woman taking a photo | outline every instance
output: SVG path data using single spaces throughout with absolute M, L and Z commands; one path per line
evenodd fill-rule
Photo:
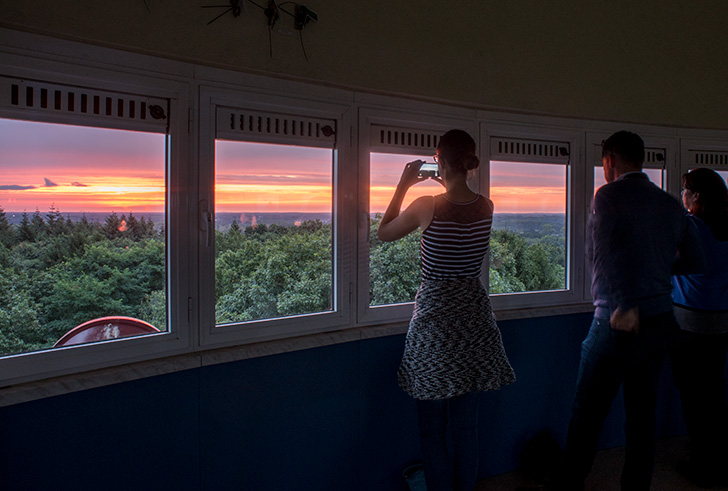
M 446 190 L 442 195 L 418 197 L 405 211 L 400 212 L 405 195 L 411 186 L 426 179 L 418 174 L 423 161 L 416 161 L 406 164 L 394 195 L 380 223 L 377 236 L 384 241 L 398 240 L 418 229 L 423 229 L 421 247 L 422 281 L 417 294 L 398 375 L 399 385 L 417 401 L 419 429 L 427 491 L 449 490 L 472 491 L 476 485 L 478 470 L 477 414 L 479 391 L 495 390 L 514 381 L 515 376 L 506 356 L 487 293 L 480 281 L 481 267 L 488 250 L 494 204 L 487 198 L 472 191 L 467 184 L 468 172 L 480 166 L 474 140 L 466 131 L 450 130 L 439 139 L 436 158 L 440 179 Z M 452 425 L 453 455 L 449 455 L 446 440 L 448 421 Z
M 673 276 L 673 299 L 675 316 L 681 328 L 679 339 L 669 355 L 676 384 L 679 390 L 690 447 L 690 460 L 681 464 L 680 471 L 697 484 L 704 487 L 728 483 L 726 439 L 728 439 L 728 406 L 726 402 L 726 385 L 724 374 L 728 349 L 728 188 L 719 174 L 707 168 L 698 168 L 683 175 L 683 203 L 699 233 L 708 266 L 705 273 Z

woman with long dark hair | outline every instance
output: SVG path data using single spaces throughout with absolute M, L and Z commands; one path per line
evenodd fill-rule
M 421 160 L 406 164 L 395 193 L 380 223 L 378 235 L 383 242 L 397 240 L 418 229 L 423 229 L 421 248 L 422 281 L 417 294 L 398 375 L 399 385 L 417 401 L 419 429 L 427 491 L 449 490 L 473 491 L 478 475 L 478 441 L 477 432 L 479 391 L 495 390 L 514 381 L 515 376 L 506 356 L 487 293 L 480 281 L 481 267 L 488 250 L 494 204 L 487 198 L 472 191 L 467 184 L 468 173 L 479 166 L 475 142 L 466 131 L 451 129 L 440 138 L 435 158 L 446 193 L 417 198 L 401 213 L 401 206 L 408 189 L 426 178 L 419 175 Z M 453 456 L 448 453 L 447 434 L 448 423 L 452 426 Z
M 707 168 L 697 168 L 682 176 L 682 199 L 690 219 L 698 229 L 708 264 L 705 274 L 673 275 L 673 298 L 675 315 L 681 328 L 679 340 L 671 351 L 670 358 L 676 384 L 679 390 L 690 447 L 690 460 L 680 464 L 679 470 L 698 485 L 705 486 L 728 483 L 728 472 L 724 469 L 728 458 L 726 443 L 728 439 L 728 405 L 726 401 L 726 385 L 724 374 L 728 349 L 728 188 L 719 174 Z

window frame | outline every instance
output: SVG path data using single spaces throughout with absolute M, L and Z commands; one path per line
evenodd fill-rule
M 167 113 L 165 179 L 165 211 L 166 253 L 167 331 L 141 336 L 50 349 L 0 357 L 0 373 L 8 374 L 0 379 L 0 386 L 12 385 L 40 378 L 45 378 L 120 364 L 146 360 L 188 351 L 192 348 L 191 329 L 193 321 L 188 314 L 188 306 L 195 294 L 189 288 L 194 282 L 195 268 L 182 267 L 188 214 L 183 197 L 185 190 L 190 188 L 188 150 L 189 141 L 186 135 L 189 100 L 189 84 L 161 76 L 140 75 L 120 68 L 110 71 L 93 65 L 44 60 L 17 54 L 4 53 L 0 86 L 4 92 L 0 100 L 0 118 L 127 130 L 149 131 L 156 126 L 127 119 L 115 120 L 72 111 L 67 107 L 57 110 L 13 106 L 12 96 L 8 97 L 7 88 L 16 80 L 31 84 L 52 86 L 72 90 L 117 96 L 167 101 Z M 154 132 L 160 133 L 158 126 Z
M 583 133 L 576 129 L 566 128 L 548 128 L 537 124 L 527 125 L 516 125 L 509 123 L 494 123 L 482 122 L 481 127 L 481 161 L 485 163 L 484 181 L 482 186 L 490 195 L 490 160 L 505 161 L 490 145 L 495 139 L 516 140 L 530 142 L 561 145 L 568 145 L 568 156 L 566 163 L 565 249 L 567 262 L 566 273 L 567 288 L 563 290 L 508 293 L 491 295 L 491 302 L 495 311 L 510 311 L 534 308 L 555 308 L 583 303 L 588 299 L 583 295 L 584 270 L 581 252 L 584 246 L 584 224 L 586 217 L 583 211 L 584 194 L 580 190 L 579 182 L 583 182 L 584 177 L 583 160 Z M 533 156 L 529 159 L 519 159 L 514 156 L 512 160 L 516 162 L 553 164 L 564 165 L 558 158 L 540 157 Z M 499 210 L 496 202 L 495 211 Z
M 353 195 L 351 189 L 352 171 L 346 163 L 350 158 L 350 139 L 348 134 L 350 106 L 301 97 L 285 97 L 275 94 L 249 90 L 238 90 L 203 83 L 199 88 L 200 99 L 199 144 L 199 164 L 198 177 L 200 197 L 198 205 L 197 231 L 200 271 L 200 346 L 206 348 L 230 346 L 339 330 L 350 325 L 351 295 L 347 294 L 353 287 L 350 272 L 351 255 L 345 252 L 352 246 L 348 224 L 352 222 Z M 335 122 L 336 136 L 332 152 L 332 237 L 333 267 L 332 279 L 333 305 L 330 311 L 226 324 L 219 328 L 215 322 L 215 282 L 214 231 L 206 226 L 214 222 L 214 206 L 216 121 L 218 108 L 223 108 L 290 117 L 326 119 Z M 239 140 L 286 144 L 301 143 L 301 139 L 294 139 L 281 135 L 258 135 L 256 140 Z

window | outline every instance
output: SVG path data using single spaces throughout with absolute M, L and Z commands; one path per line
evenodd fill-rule
M 496 137 L 492 137 L 490 143 L 490 196 L 494 203 L 494 213 L 489 276 L 490 294 L 497 294 L 563 290 L 567 288 L 567 211 L 568 197 L 567 190 L 570 149 L 567 143 Z
M 332 207 L 333 158 L 332 150 L 288 145 L 228 141 L 217 139 L 215 154 L 215 259 L 216 325 L 330 311 L 333 311 L 333 250 Z
M 246 108 L 244 104 L 218 104 L 213 101 L 221 92 L 212 90 L 202 100 L 208 103 L 211 117 L 203 122 L 203 162 L 201 184 L 203 199 L 203 285 L 201 303 L 204 321 L 203 344 L 227 344 L 305 334 L 341 326 L 348 307 L 343 292 L 348 285 L 342 266 L 341 252 L 345 242 L 341 228 L 341 215 L 337 201 L 337 181 L 342 172 L 337 167 L 337 114 L 327 117 L 311 116 L 312 108 L 300 108 L 301 112 L 295 112 L 296 103 L 263 110 Z
M 488 187 L 494 206 L 493 232 L 491 236 L 489 264 L 489 288 L 495 308 L 506 309 L 582 301 L 577 283 L 581 280 L 581 267 L 574 267 L 575 251 L 580 250 L 582 220 L 580 215 L 575 217 L 576 204 L 580 198 L 573 191 L 574 171 L 572 167 L 572 155 L 577 141 L 574 135 L 545 132 L 537 127 L 531 130 L 519 128 L 486 126 L 483 136 L 488 154 Z
M 171 133 L 180 120 L 170 116 L 177 106 L 176 98 L 144 95 L 145 87 L 154 87 L 157 94 L 170 88 L 163 82 L 129 84 L 124 92 L 6 76 L 0 78 L 0 162 L 3 178 L 0 188 L 0 354 L 0 370 L 14 375 L 3 383 L 31 378 L 51 369 L 55 375 L 79 367 L 112 363 L 116 360 L 142 359 L 185 347 L 188 337 L 180 329 L 181 297 L 189 296 L 180 285 L 184 276 L 178 269 L 182 208 L 170 209 L 172 183 L 179 185 L 181 142 L 172 143 Z M 106 80 L 98 86 L 113 87 L 114 82 Z M 116 82 L 125 77 L 117 73 Z
M 0 165 L 5 183 L 0 188 L 0 197 L 4 210 L 0 213 L 3 273 L 4 313 L 0 330 L 1 355 L 22 353 L 86 342 L 167 330 L 167 300 L 165 238 L 165 200 L 166 134 L 0 119 Z
M 566 237 L 567 165 L 519 162 L 490 161 L 491 198 L 495 205 L 491 249 L 489 280 L 491 294 L 515 293 L 554 290 L 563 290 L 567 287 L 566 268 Z

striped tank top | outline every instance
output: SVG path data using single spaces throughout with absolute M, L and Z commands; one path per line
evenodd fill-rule
M 492 203 L 487 197 L 479 195 L 475 200 L 465 203 L 456 203 L 449 200 L 443 194 L 435 197 L 433 220 L 422 235 L 421 245 L 422 279 L 444 280 L 467 277 L 480 277 L 483 260 L 488 252 L 493 210 Z

